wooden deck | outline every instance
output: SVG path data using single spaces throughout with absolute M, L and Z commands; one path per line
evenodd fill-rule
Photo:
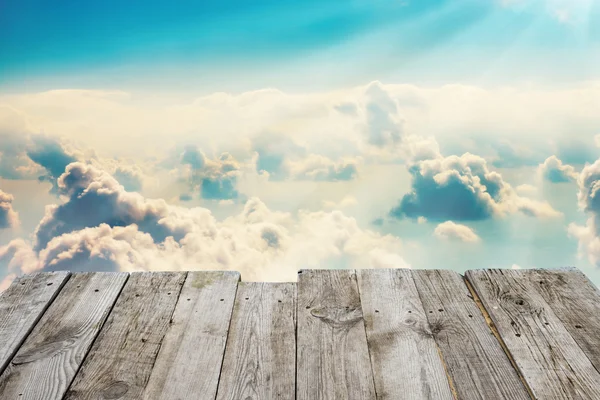
M 162 399 L 167 400 L 190 399 L 245 400 L 267 399 L 330 400 L 344 399 L 600 399 L 600 293 L 582 273 L 574 269 L 548 270 L 473 270 L 464 275 L 442 270 L 300 270 L 297 283 L 245 283 L 233 272 L 95 273 L 41 273 L 20 277 L 0 297 L 0 399 Z

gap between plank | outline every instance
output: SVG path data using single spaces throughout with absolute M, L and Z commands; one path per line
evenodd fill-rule
M 505 353 L 523 384 L 532 400 L 536 400 L 536 398 L 533 393 L 533 392 L 522 374 L 510 352 L 508 348 L 499 333 L 494 323 L 489 314 L 483 305 L 478 295 L 466 276 L 463 276 L 464 281 L 472 296 L 475 303 L 478 307 L 482 313 L 491 331 L 498 341 L 500 343 L 501 347 Z
M 353 273 L 357 290 L 359 297 L 359 302 L 361 309 L 361 313 L 363 324 L 363 329 L 365 334 L 365 338 L 367 342 L 367 350 L 369 355 L 369 359 L 371 367 L 373 382 L 373 386 L 375 394 L 376 399 L 378 398 L 377 391 L 377 386 L 375 380 L 375 372 L 373 369 L 373 361 L 371 351 L 371 347 L 369 344 L 369 338 L 367 334 L 366 322 L 364 316 L 362 305 L 362 296 L 360 290 L 360 284 L 358 283 L 358 279 L 356 270 L 354 270 Z
M 110 316 L 117 302 L 129 279 L 131 275 L 127 272 L 127 276 L 123 284 L 109 310 L 104 319 L 95 336 L 91 342 L 78 367 L 73 376 L 71 380 L 66 387 L 63 397 L 68 393 L 74 381 L 82 367 L 87 357 L 100 334 L 103 328 Z
M 451 377 L 448 371 L 447 366 L 444 359 L 443 354 L 437 342 L 436 336 L 431 333 L 432 338 L 435 345 L 442 365 L 452 394 L 455 400 L 459 400 L 458 393 Z M 410 272 L 410 276 L 413 281 L 419 301 L 421 302 L 421 307 L 424 309 L 421 293 L 414 278 L 412 270 Z M 425 319 L 427 322 L 427 326 L 430 332 L 431 331 L 431 327 L 427 316 L 425 313 Z
M 229 322 L 227 330 L 227 335 L 224 346 L 221 359 L 221 366 L 219 372 L 217 383 L 217 389 L 214 396 L 213 400 L 218 398 L 218 394 L 221 387 L 220 382 L 221 384 L 221 377 L 224 365 L 224 360 L 225 354 L 227 350 L 227 346 L 229 343 L 230 332 L 233 315 L 234 310 L 236 305 L 237 293 L 239 285 L 241 282 L 241 275 L 240 273 L 238 281 L 235 287 L 235 292 L 233 298 L 233 302 L 230 315 Z

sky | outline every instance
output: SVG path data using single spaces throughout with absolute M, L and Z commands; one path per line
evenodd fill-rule
M 461 272 L 476 268 L 538 268 L 577 267 L 600 285 L 600 201 L 596 200 L 600 172 L 600 0 L 306 0 L 302 2 L 262 0 L 106 2 L 25 0 L 0 4 L 0 291 L 20 274 L 41 271 L 237 270 L 248 281 L 294 281 L 300 268 L 443 268 Z

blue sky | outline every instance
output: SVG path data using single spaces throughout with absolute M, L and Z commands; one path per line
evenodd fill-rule
M 0 3 L 0 280 L 4 286 L 17 274 L 41 270 L 237 269 L 248 280 L 294 280 L 296 269 L 308 267 L 396 267 L 465 269 L 486 267 L 517 268 L 576 266 L 600 283 L 600 209 L 594 189 L 600 173 L 600 2 L 596 0 L 399 0 L 206 2 L 26 1 Z

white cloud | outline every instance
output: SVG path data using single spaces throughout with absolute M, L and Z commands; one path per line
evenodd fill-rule
M 436 227 L 434 231 L 434 235 L 439 238 L 449 240 L 454 240 L 464 242 L 475 243 L 481 240 L 479 236 L 475 233 L 473 229 L 465 225 L 457 224 L 451 221 L 447 221 L 440 224 Z
M 19 226 L 19 219 L 18 214 L 13 208 L 12 204 L 14 200 L 13 196 L 0 190 L 0 229 L 13 228 Z
M 170 205 L 163 201 L 143 198 L 140 194 L 127 192 L 107 173 L 88 165 L 73 163 L 58 181 L 59 190 L 66 198 L 62 205 L 49 206 L 45 216 L 36 230 L 36 242 L 31 244 L 19 239 L 0 249 L 0 260 L 10 260 L 9 270 L 28 273 L 39 269 L 118 269 L 123 271 L 172 269 L 177 270 L 212 269 L 241 271 L 244 280 L 294 280 L 298 269 L 303 268 L 333 266 L 371 268 L 388 266 L 408 267 L 401 254 L 402 244 L 400 239 L 360 228 L 355 220 L 339 211 L 319 212 L 300 211 L 294 214 L 273 211 L 257 198 L 248 199 L 241 213 L 219 221 L 206 208 L 187 208 Z M 97 209 L 93 216 L 79 213 L 78 209 Z
M 564 164 L 559 158 L 553 155 L 546 159 L 543 163 L 539 165 L 539 172 L 544 179 L 553 183 L 560 183 L 573 181 L 577 180 L 578 175 L 573 166 Z

